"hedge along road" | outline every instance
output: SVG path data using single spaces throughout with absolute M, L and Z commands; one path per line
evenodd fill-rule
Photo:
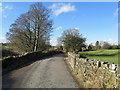
M 70 74 L 66 65 L 64 61 L 63 60 L 64 56 L 63 54 L 59 54 L 57 55 L 56 55 L 52 57 L 45 59 L 37 61 L 25 67 L 23 67 L 17 70 L 15 70 L 7 74 L 2 77 L 3 81 L 2 84 L 3 88 L 79 88 L 79 86 L 78 85 Z

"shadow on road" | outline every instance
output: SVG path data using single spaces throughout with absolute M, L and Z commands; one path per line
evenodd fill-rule
M 30 53 L 24 56 L 15 58 L 13 57 L 6 59 L 2 61 L 2 75 L 6 74 L 11 71 L 16 70 L 23 67 L 27 66 L 35 62 L 36 61 L 41 60 L 45 60 L 47 58 L 53 57 L 54 55 L 62 53 L 63 52 L 54 52 L 56 51 L 52 52 L 54 51 L 47 53 L 38 52 Z
M 12 71 L 17 70 L 19 69 L 20 70 L 20 68 L 25 67 L 32 64 L 33 63 L 40 60 L 46 60 L 47 59 L 55 56 L 55 57 L 61 57 L 61 55 L 57 54 L 52 56 L 46 56 L 46 57 L 42 57 L 42 58 L 36 58 L 37 59 L 31 60 L 30 62 L 28 62 L 11 70 L 11 71 L 9 71 L 9 73 L 7 72 L 7 73 L 4 73 L 3 77 L 2 77 L 2 87 L 4 90 L 5 88 L 13 88 L 15 85 L 16 84 L 16 79 L 17 81 L 20 81 L 18 80 L 18 77 L 16 78 L 16 76 L 12 76 L 16 74 L 18 75 L 19 74 L 19 77 L 21 75 L 22 72 L 19 71 L 16 73 L 15 72 L 12 72 Z M 34 66 L 32 67 L 27 68 L 26 71 L 24 71 L 24 75 L 27 75 L 25 73 L 27 73 L 27 71 L 29 71 L 29 69 L 36 69 L 38 67 L 38 64 L 34 64 Z M 62 53 L 61 54 L 63 54 L 62 56 L 64 57 L 65 55 Z M 10 83 L 8 83 L 9 81 Z M 32 58 L 31 58 L 32 59 Z M 24 70 L 24 69 L 23 69 Z M 32 71 L 32 70 L 31 70 Z M 14 74 L 13 74 L 14 73 Z

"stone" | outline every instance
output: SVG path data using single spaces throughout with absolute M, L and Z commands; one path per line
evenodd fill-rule
M 75 69 L 73 69 L 73 73 L 74 72 L 76 77 L 77 77 L 78 82 L 81 82 L 84 87 L 87 88 L 114 88 L 118 86 L 118 84 L 117 80 L 120 80 L 119 76 L 120 76 L 118 73 L 117 75 L 118 65 L 114 64 L 111 64 L 107 62 L 105 62 L 98 60 L 92 60 L 85 58 L 79 58 L 78 55 L 76 55 L 72 53 L 67 53 L 69 54 L 68 57 L 71 67 L 73 67 L 74 65 Z M 76 64 L 73 63 L 76 62 Z

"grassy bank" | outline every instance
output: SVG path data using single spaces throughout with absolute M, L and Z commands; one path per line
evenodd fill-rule
M 0 57 L 0 58 L 4 57 L 12 56 L 16 56 L 20 54 L 16 52 L 15 52 L 12 47 L 8 46 L 0 46 L 0 48 L 2 52 L 2 57 Z M 2 59 L 0 59 L 0 60 L 1 60 Z
M 93 51 L 79 52 L 79 53 L 81 56 L 86 57 L 90 59 L 95 59 L 108 62 L 111 63 L 119 64 L 118 63 L 120 64 L 120 62 L 117 61 L 119 60 L 118 57 L 120 54 L 120 50 L 118 49 L 114 49 L 112 50 L 101 50 Z

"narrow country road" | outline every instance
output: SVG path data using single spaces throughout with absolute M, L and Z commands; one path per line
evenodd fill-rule
M 15 70 L 7 74 L 2 77 L 3 81 L 2 86 L 3 84 L 3 88 L 79 88 L 77 84 L 73 78 L 68 71 L 68 69 L 64 61 L 63 60 L 64 55 L 63 54 L 60 54 L 56 55 L 52 57 L 45 59 L 37 61 L 25 67 L 23 67 L 17 70 Z

